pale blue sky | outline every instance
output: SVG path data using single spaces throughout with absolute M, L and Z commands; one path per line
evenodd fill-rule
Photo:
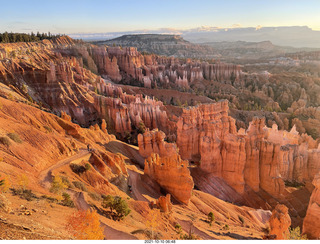
M 0 32 L 8 31 L 19 32 L 29 32 L 34 31 L 71 34 L 69 33 L 94 33 L 128 31 L 146 29 L 152 30 L 162 28 L 186 29 L 207 26 L 230 27 L 235 24 L 239 24 L 244 27 L 267 26 L 308 26 L 313 29 L 320 30 L 320 0 L 218 0 L 152 0 L 148 1 L 142 0 L 85 0 L 57 0 L 53 1 L 39 0 L 0 0 Z

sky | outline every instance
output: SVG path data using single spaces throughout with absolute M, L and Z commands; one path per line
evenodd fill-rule
M 78 33 L 99 33 L 144 30 L 154 30 L 162 28 L 169 28 L 185 30 L 205 26 L 229 28 L 233 26 L 249 27 L 264 26 L 307 26 L 315 30 L 320 30 L 320 0 L 201 0 L 121 0 L 56 0 L 52 1 L 40 0 L 0 0 L 0 32 L 44 32 L 67 34 Z

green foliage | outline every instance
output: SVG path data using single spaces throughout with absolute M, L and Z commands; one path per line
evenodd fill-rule
M 71 169 L 74 173 L 79 174 L 83 173 L 87 170 L 85 166 L 77 164 L 71 163 L 70 166 Z
M 11 139 L 17 143 L 22 143 L 22 140 L 21 140 L 19 135 L 17 133 L 13 132 L 12 133 L 8 133 L 7 136 Z
M 208 216 L 208 220 L 210 224 L 213 224 L 211 223 L 215 221 L 215 217 L 213 213 L 214 212 L 209 212 Z
M 126 201 L 120 197 L 118 196 L 114 197 L 110 195 L 108 195 L 103 199 L 102 206 L 104 208 L 109 208 L 114 218 L 119 220 L 122 219 L 128 215 L 131 211 L 128 206 Z M 115 210 L 115 213 L 112 211 Z
M 146 127 L 144 123 L 142 122 L 144 121 L 140 121 L 139 123 L 138 130 L 138 134 L 142 134 L 145 133 L 146 129 Z
M 5 184 L 5 179 L 1 179 L 0 182 L 0 186 L 6 185 Z M 0 176 L 1 178 L 1 174 Z
M 292 240 L 307 240 L 307 235 L 301 235 L 300 227 L 299 226 L 295 228 L 293 228 L 289 227 L 289 232 L 288 236 L 289 235 L 287 239 Z
M 227 224 L 226 223 L 223 227 L 224 230 L 229 230 L 229 225 Z
M 35 199 L 39 199 L 38 198 L 35 194 L 33 194 L 31 190 L 19 188 L 20 189 L 11 188 L 11 190 L 13 194 L 13 195 L 17 195 L 22 199 L 24 199 L 28 201 L 31 201 Z
M 91 169 L 91 165 L 88 163 L 86 163 L 85 166 L 84 166 L 86 171 L 90 170 Z
M 88 194 L 93 200 L 100 201 L 101 200 L 101 196 L 98 194 L 94 192 L 88 192 Z
M 46 125 L 43 127 L 45 128 L 47 132 L 52 133 L 53 132 L 52 128 Z
M 11 143 L 8 137 L 4 136 L 5 137 L 0 137 L 0 143 L 8 147 L 12 144 Z
M 60 178 L 61 178 L 63 183 L 68 187 L 66 188 L 72 188 L 70 189 L 74 188 L 73 184 L 69 181 L 68 177 L 61 175 L 60 174 Z
M 244 222 L 245 222 L 243 217 L 239 215 L 238 218 L 242 224 L 243 226 Z
M 69 207 L 74 208 L 75 206 L 74 202 L 72 201 L 70 195 L 68 193 L 64 192 L 62 195 L 62 199 L 63 198 L 61 202 L 61 205 Z
M 180 238 L 182 240 L 197 240 L 200 238 L 198 236 L 192 233 L 188 233 L 190 234 L 186 234 L 182 235 L 181 233 Z
M 24 33 L 13 33 L 3 32 L 5 33 L 0 33 L 0 43 L 6 43 L 25 42 L 31 42 L 38 41 L 46 39 L 51 39 L 60 37 L 62 35 L 53 35 L 49 33 L 44 33 L 40 34 L 39 31 L 36 36 L 32 31 L 30 34 Z
M 78 181 L 74 181 L 72 182 L 75 187 L 83 191 L 87 192 L 88 190 L 83 182 Z
M 178 234 L 180 234 L 182 232 L 182 228 L 180 224 L 177 223 L 175 226 L 175 229 Z
M 283 181 L 285 182 L 285 186 L 289 187 L 300 188 L 304 186 L 305 186 L 305 184 L 297 182 L 298 181 L 291 181 L 285 180 L 287 181 Z
M 50 191 L 54 193 L 58 193 L 58 194 L 62 191 L 68 187 L 68 185 L 64 183 L 60 176 L 55 176 L 51 184 L 51 186 Z

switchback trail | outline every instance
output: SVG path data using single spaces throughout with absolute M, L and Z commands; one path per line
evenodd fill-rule
M 52 177 L 52 171 L 58 168 L 70 163 L 71 162 L 91 154 L 92 153 L 84 149 L 80 149 L 78 153 L 72 156 L 59 161 L 55 164 L 48 168 L 40 172 L 39 176 L 38 177 L 41 185 L 46 188 L 51 186 L 49 185 Z

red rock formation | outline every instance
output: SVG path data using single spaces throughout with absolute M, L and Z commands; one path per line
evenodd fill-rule
M 288 213 L 288 208 L 284 205 L 278 204 L 272 212 L 272 214 L 269 220 L 270 227 L 270 231 L 269 234 L 272 235 L 276 235 L 276 239 L 279 240 L 283 240 L 288 238 L 289 230 L 287 229 L 291 226 L 291 221 L 290 217 Z
M 164 140 L 166 136 L 164 132 L 157 130 L 159 129 L 155 129 L 151 131 L 147 130 L 144 134 L 139 134 L 138 137 L 138 141 L 139 151 L 140 155 L 144 157 L 148 157 L 153 153 L 155 153 L 160 155 L 160 157 L 168 157 L 172 156 L 176 154 L 178 149 L 177 148 L 176 144 L 170 143 L 165 142 Z
M 148 158 L 146 159 L 145 164 L 144 173 L 149 176 L 153 179 L 163 188 L 168 192 L 176 199 L 184 204 L 188 204 L 191 197 L 194 184 L 188 168 L 188 162 L 181 160 L 180 156 L 176 154 L 170 157 L 161 157 L 157 154 L 153 154 Z
M 313 182 L 312 182 L 315 187 L 310 198 L 309 204 L 306 215 L 303 222 L 303 228 L 302 230 L 303 234 L 307 234 L 308 238 L 313 239 L 319 239 L 320 237 L 320 173 L 318 173 L 314 178 Z
M 171 196 L 172 195 L 168 194 L 165 196 L 160 196 L 156 203 L 157 207 L 161 209 L 160 210 L 166 213 L 170 212 L 172 209 Z

